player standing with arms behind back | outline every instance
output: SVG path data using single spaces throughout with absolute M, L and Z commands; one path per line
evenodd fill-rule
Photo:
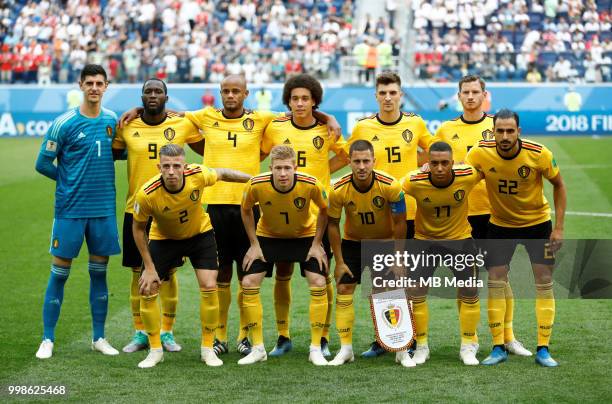
M 520 138 L 519 116 L 509 109 L 502 109 L 494 117 L 494 141 L 482 141 L 467 154 L 466 162 L 484 174 L 487 191 L 491 202 L 491 219 L 488 226 L 487 270 L 488 274 L 488 319 L 494 346 L 492 352 L 481 364 L 494 365 L 506 361 L 508 355 L 504 345 L 504 332 L 503 327 L 506 309 L 504 289 L 508 279 L 509 265 L 517 245 L 522 244 L 526 247 L 531 263 L 536 285 L 536 315 L 538 330 L 536 363 L 548 367 L 557 366 L 557 362 L 551 357 L 548 347 L 554 321 L 555 309 L 552 275 L 555 261 L 554 254 L 561 246 L 566 205 L 566 190 L 558 167 L 551 151 L 542 145 Z M 549 205 L 543 193 L 543 177 L 552 184 L 556 219 L 553 229 Z
M 486 114 L 483 110 L 483 105 L 487 97 L 484 81 L 479 76 L 469 75 L 464 77 L 459 81 L 458 98 L 462 105 L 463 111 L 462 115 L 455 119 L 443 122 L 436 132 L 434 141 L 444 141 L 452 147 L 453 157 L 459 164 L 463 163 L 467 154 L 472 147 L 476 147 L 481 140 L 489 141 L 494 139 L 493 128 L 493 116 Z M 484 180 L 477 184 L 468 197 L 469 210 L 468 217 L 472 230 L 472 236 L 476 241 L 486 239 L 488 223 L 490 219 L 490 204 Z M 514 300 L 513 293 L 509 281 L 505 285 L 504 291 L 506 302 L 506 312 L 504 320 L 504 343 L 509 352 L 521 356 L 532 356 L 531 352 L 524 348 L 521 342 L 515 338 L 513 330 L 513 318 Z M 457 303 L 459 311 L 461 310 L 461 299 L 457 298 Z M 474 344 L 478 342 L 478 336 L 474 335 Z
M 43 340 L 36 354 L 37 358 L 44 359 L 52 357 L 55 337 L 54 332 L 59 316 L 64 294 L 64 287 L 70 272 L 72 260 L 78 256 L 84 237 L 88 245 L 89 255 L 90 294 L 89 298 L 92 316 L 93 335 L 92 348 L 106 355 L 116 355 L 120 353 L 105 340 L 104 328 L 108 309 L 108 290 L 106 280 L 106 273 L 109 256 L 120 253 L 116 220 L 115 177 L 111 146 L 117 121 L 115 113 L 102 107 L 101 102 L 108 85 L 106 72 L 100 65 L 85 65 L 80 76 L 79 86 L 84 95 L 84 103 L 56 118 L 44 138 L 36 164 L 36 170 L 56 182 L 56 192 L 55 211 L 50 251 L 53 257 L 50 276 L 43 304 L 43 321 L 44 327 Z M 57 158 L 57 166 L 52 164 Z

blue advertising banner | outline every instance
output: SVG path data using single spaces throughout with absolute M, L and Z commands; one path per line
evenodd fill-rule
M 568 90 L 567 85 L 546 85 L 538 86 L 494 84 L 488 87 L 491 113 L 505 107 L 519 112 L 523 134 L 527 136 L 542 135 L 612 135 L 612 85 L 575 86 L 575 91 L 579 93 L 582 100 L 581 112 L 567 112 L 563 99 Z M 65 85 L 48 87 L 26 86 L 0 86 L 0 136 L 43 136 L 54 119 L 68 108 L 69 102 L 79 101 L 80 93 L 78 87 Z M 427 121 L 429 129 L 433 134 L 442 121 L 454 118 L 461 114 L 455 95 L 457 90 L 454 85 L 427 86 L 422 84 L 404 88 L 404 110 L 417 112 Z M 339 87 L 327 86 L 320 109 L 336 116 L 347 137 L 357 119 L 376 112 L 378 108 L 372 87 Z M 181 111 L 202 109 L 202 95 L 209 89 L 216 97 L 216 106 L 221 106 L 216 84 L 200 85 L 170 84 L 168 108 Z M 104 97 L 104 106 L 119 114 L 140 104 L 140 85 L 111 85 Z M 276 111 L 286 111 L 282 101 L 282 85 L 273 85 L 267 88 L 272 94 L 271 108 Z M 255 93 L 259 88 L 255 87 L 246 101 L 247 108 L 257 108 Z M 438 107 L 441 101 L 449 106 L 441 112 Z

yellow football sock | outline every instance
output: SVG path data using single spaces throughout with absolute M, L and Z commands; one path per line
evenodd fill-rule
M 240 341 L 248 336 L 248 332 L 249 330 L 243 303 L 244 295 L 242 286 L 239 283 L 238 288 L 237 303 L 239 311 L 239 331 L 237 340 Z
M 334 278 L 330 273 L 326 280 L 326 287 L 327 301 L 328 303 L 326 316 L 325 323 L 323 328 L 322 337 L 328 341 L 330 340 L 329 335 L 329 330 L 331 326 L 331 319 L 334 301 L 334 291 L 333 284 Z
M 336 325 L 340 339 L 342 345 L 352 345 L 352 334 L 355 318 L 355 314 L 353 300 L 353 295 L 344 295 L 338 294 L 336 297 Z
M 489 327 L 492 335 L 493 345 L 504 345 L 504 321 L 506 306 L 505 292 L 504 291 L 506 283 L 505 281 L 490 281 L 488 283 L 488 307 L 487 305 Z
M 456 301 L 459 317 L 461 314 L 461 297 L 458 291 Z M 472 338 L 472 341 L 470 342 L 477 344 L 479 343 L 479 339 L 478 337 L 477 330 L 476 330 Z
M 170 276 L 168 282 L 162 282 L 160 286 L 159 292 L 161 304 L 162 319 L 161 332 L 172 332 L 175 321 L 178 299 L 178 278 L 175 271 L 173 271 Z
M 543 284 L 536 284 L 536 315 L 538 330 L 537 346 L 548 346 L 549 344 L 553 326 L 555 314 L 555 301 L 553 291 L 553 282 Z
M 311 345 L 313 346 L 320 347 L 322 334 L 327 311 L 328 301 L 327 303 L 326 287 L 310 287 L 310 299 L 309 312 L 311 332 Z
M 290 318 L 289 314 L 291 301 L 291 277 L 282 277 L 276 276 L 274 286 L 274 305 L 276 317 L 276 322 L 278 335 L 281 335 L 290 338 L 289 328 Z
M 157 298 L 158 294 L 150 296 L 141 296 L 140 299 L 141 314 L 145 329 L 148 335 L 150 348 L 153 349 L 160 349 L 162 348 L 160 336 L 161 324 L 160 306 Z
M 429 318 L 428 307 L 426 299 L 426 296 L 412 296 L 414 320 L 415 318 L 416 338 L 417 345 L 428 345 L 428 324 Z
M 245 322 L 252 335 L 252 341 L 253 345 L 263 345 L 263 309 L 260 297 L 260 287 L 253 287 L 251 288 L 243 288 L 243 304 L 245 316 Z
M 133 323 L 135 330 L 146 330 L 142 320 L 140 309 L 140 297 L 139 287 L 140 269 L 132 269 L 132 273 L 130 291 L 130 303 L 132 315 Z
M 509 282 L 510 281 L 506 282 L 504 291 L 505 295 L 506 305 L 506 309 L 504 319 L 504 342 L 508 343 L 514 340 L 515 338 L 513 331 L 513 321 L 514 299 L 513 292 Z
M 213 347 L 214 335 L 219 322 L 219 303 L 217 289 L 200 289 L 200 316 L 202 328 L 202 335 L 201 346 L 211 348 Z
M 461 305 L 459 317 L 460 321 L 460 329 L 461 343 L 466 344 L 473 343 L 480 317 L 480 304 L 479 297 L 467 297 L 461 296 Z
M 226 342 L 227 340 L 227 327 L 229 307 L 231 303 L 231 283 L 222 283 L 218 282 L 217 285 L 218 289 L 219 311 L 219 323 L 218 327 L 216 331 L 216 337 L 219 341 Z

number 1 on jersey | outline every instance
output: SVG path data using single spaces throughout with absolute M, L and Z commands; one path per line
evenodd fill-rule
M 100 140 L 96 140 L 97 147 L 98 153 L 97 152 L 98 157 L 101 157 L 101 142 Z

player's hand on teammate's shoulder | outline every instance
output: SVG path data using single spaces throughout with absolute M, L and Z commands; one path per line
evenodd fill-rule
M 243 268 L 245 272 L 249 271 L 251 266 L 255 260 L 259 259 L 263 262 L 266 262 L 262 251 L 260 245 L 251 245 L 248 250 L 244 257 L 243 262 Z
M 347 265 L 344 262 L 340 263 L 336 262 L 335 270 L 334 272 L 334 276 L 337 283 L 345 274 L 347 274 L 351 277 L 354 278 L 354 276 Z
M 333 139 L 335 141 L 342 138 L 342 129 L 339 123 L 333 115 L 328 115 L 327 128 L 329 137 Z
M 132 121 L 138 117 L 143 112 L 143 108 L 141 107 L 135 107 L 125 112 L 121 115 L 118 124 L 118 128 L 122 129 Z
M 324 268 L 325 273 L 328 274 L 328 264 L 327 257 L 325 251 L 323 247 L 320 243 L 314 243 L 310 248 L 306 258 L 306 262 L 311 258 L 315 258 L 319 264 L 320 268 Z
M 156 291 L 159 286 L 161 282 L 159 277 L 155 269 L 150 270 L 145 268 L 143 271 L 139 280 L 139 288 L 140 294 L 146 296 L 150 295 L 154 291 Z

